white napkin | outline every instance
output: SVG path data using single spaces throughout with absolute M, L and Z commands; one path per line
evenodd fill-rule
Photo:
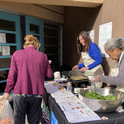
M 124 112 L 124 108 L 123 110 L 122 106 L 118 106 L 118 107 L 115 111 L 119 112 L 120 113 Z

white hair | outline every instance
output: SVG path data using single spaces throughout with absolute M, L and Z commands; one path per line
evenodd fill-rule
M 111 38 L 105 43 L 104 48 L 107 49 L 107 50 L 112 52 L 114 47 L 118 48 L 122 50 L 124 50 L 124 38 L 122 37 L 118 38 Z

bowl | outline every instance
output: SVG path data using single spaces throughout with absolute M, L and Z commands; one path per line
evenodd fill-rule
M 116 110 L 118 106 L 122 104 L 122 100 L 124 99 L 124 93 L 116 90 L 113 92 L 115 93 L 111 94 L 117 98 L 117 100 L 105 100 L 91 99 L 84 96 L 87 92 L 92 92 L 92 91 L 91 89 L 87 89 L 83 91 L 79 94 L 79 99 L 84 103 L 92 110 L 96 112 L 107 113 L 112 112 Z M 96 92 L 102 95 L 104 95 L 104 96 L 109 94 L 108 89 L 102 88 L 98 88 Z
M 76 87 L 78 88 L 74 88 L 74 93 L 78 93 L 77 94 L 81 92 L 84 88 L 80 88 Z

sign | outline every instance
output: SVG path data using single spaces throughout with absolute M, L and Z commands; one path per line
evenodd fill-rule
M 87 31 L 87 33 L 88 33 L 90 37 L 92 42 L 94 42 L 95 30 L 90 30 L 92 31 Z
M 0 52 L 2 52 L 2 46 L 0 46 Z
M 4 33 L 0 33 L 0 43 L 6 43 L 6 34 Z
M 106 42 L 106 41 L 112 37 L 112 22 L 108 22 L 110 23 L 103 24 L 99 26 L 99 45 L 101 52 L 102 57 L 110 57 L 105 53 L 104 46 Z
M 10 55 L 10 46 L 2 46 L 2 55 Z

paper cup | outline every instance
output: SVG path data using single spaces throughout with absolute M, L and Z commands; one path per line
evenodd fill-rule
M 80 88 L 74 88 L 74 93 L 80 93 Z
M 54 79 L 61 79 L 60 72 L 58 71 L 54 73 Z

